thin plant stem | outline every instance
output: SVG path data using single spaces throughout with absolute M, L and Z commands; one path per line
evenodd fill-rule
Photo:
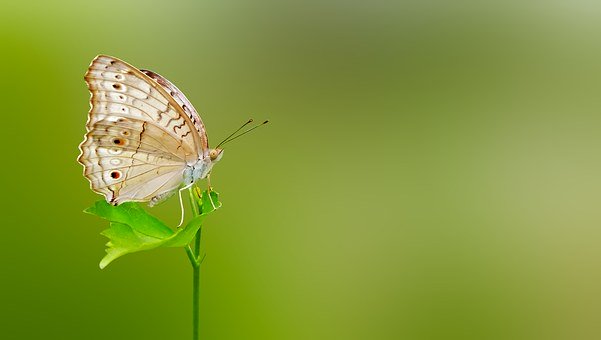
M 199 253 L 201 234 L 201 230 L 199 227 L 195 240 L 195 250 L 196 264 L 199 264 L 193 266 L 193 330 L 193 340 L 197 340 L 200 339 L 199 328 L 200 316 L 199 312 L 200 296 L 200 264 L 198 259 Z
M 188 245 L 185 247 L 186 253 L 193 267 L 200 265 L 200 264 L 195 257 L 194 252 L 190 246 L 191 245 Z
M 186 251 L 193 268 L 193 287 L 192 301 L 193 335 L 193 340 L 199 340 L 200 338 L 199 328 L 200 316 L 199 312 L 200 298 L 200 264 L 201 228 L 199 228 L 194 239 L 194 248 L 191 248 L 188 244 Z M 194 217 L 198 216 L 199 213 L 197 204 L 193 194 L 194 187 L 190 187 L 189 192 L 190 202 Z
M 199 215 L 199 209 L 196 203 L 196 201 L 194 195 L 195 186 L 192 186 L 188 189 L 189 193 L 189 198 L 194 217 L 195 216 Z

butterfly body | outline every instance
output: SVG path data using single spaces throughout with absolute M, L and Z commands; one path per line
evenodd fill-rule
M 213 149 L 204 156 L 192 165 L 188 165 L 184 170 L 183 177 L 183 183 L 187 185 L 194 183 L 197 180 L 206 178 L 210 172 L 214 164 L 221 159 L 223 150 L 218 149 Z M 214 158 L 210 156 L 213 150 L 218 153 L 218 156 Z
M 208 176 L 214 164 L 221 159 L 222 149 L 209 149 L 206 130 L 198 113 L 181 91 L 165 78 L 151 71 L 138 69 L 117 58 L 101 55 L 93 60 L 84 78 L 91 93 L 91 107 L 86 125 L 87 131 L 84 141 L 80 145 L 81 153 L 78 160 L 84 167 L 84 176 L 89 180 L 92 190 L 105 196 L 108 202 L 115 205 L 129 201 L 157 203 L 180 189 Z

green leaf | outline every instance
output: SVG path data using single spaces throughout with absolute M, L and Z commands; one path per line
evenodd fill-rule
M 104 200 L 97 201 L 92 207 L 88 208 L 84 212 L 95 215 L 110 221 L 110 227 L 101 233 L 109 239 L 106 251 L 107 253 L 100 263 L 100 268 L 103 268 L 116 259 L 126 254 L 161 247 L 184 247 L 191 242 L 206 216 L 221 206 L 217 192 L 205 190 L 202 194 L 196 187 L 192 199 L 198 207 L 199 214 L 189 221 L 184 228 L 179 228 L 175 232 L 164 223 L 144 210 L 138 203 L 130 202 L 124 203 L 118 206 L 112 206 Z

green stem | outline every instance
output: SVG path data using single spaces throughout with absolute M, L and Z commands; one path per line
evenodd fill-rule
M 200 265 L 200 264 L 195 257 L 194 252 L 190 246 L 191 245 L 186 245 L 185 249 L 189 259 L 193 267 L 196 267 Z
M 200 297 L 200 264 L 201 228 L 199 228 L 194 239 L 194 246 L 193 250 L 189 245 L 185 248 L 193 268 L 193 292 L 192 301 L 193 335 L 193 340 L 196 340 L 200 339 L 199 327 L 200 317 L 199 311 Z M 190 202 L 194 216 L 198 216 L 199 213 L 196 201 L 194 197 L 193 188 L 192 186 L 189 190 Z
M 201 235 L 201 230 L 199 227 L 195 240 L 195 251 L 194 251 L 197 265 L 193 267 L 193 340 L 197 340 L 200 339 L 199 334 L 199 328 L 200 316 L 199 312 L 200 296 L 200 270 L 199 255 Z

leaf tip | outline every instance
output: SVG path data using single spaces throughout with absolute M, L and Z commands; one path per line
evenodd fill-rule
M 107 249 L 107 255 L 105 255 L 102 259 L 99 264 L 100 269 L 104 269 L 118 257 L 121 255 L 113 256 L 115 255 L 110 253 Z

